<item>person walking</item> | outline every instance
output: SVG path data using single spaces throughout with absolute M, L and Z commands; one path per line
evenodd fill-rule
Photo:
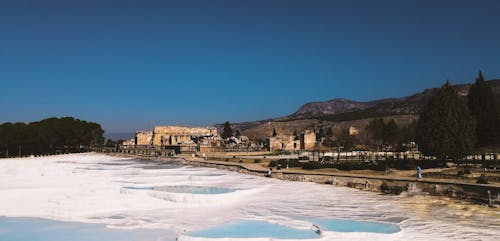
M 271 177 L 272 173 L 272 169 L 273 171 L 272 167 L 271 167 L 268 172 L 265 176 L 267 177 Z
M 422 170 L 420 166 L 417 166 L 417 173 L 418 179 L 422 179 Z

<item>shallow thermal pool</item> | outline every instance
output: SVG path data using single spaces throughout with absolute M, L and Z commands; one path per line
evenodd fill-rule
M 395 233 L 400 231 L 398 225 L 388 223 L 360 221 L 336 219 L 320 219 L 311 221 L 319 227 L 319 229 L 313 228 L 298 229 L 279 224 L 262 221 L 248 220 L 234 222 L 207 229 L 189 232 L 185 235 L 196 237 L 219 238 L 261 238 L 265 237 L 285 239 L 313 239 L 320 238 L 320 234 L 325 231 L 346 232 L 390 233 Z
M 124 187 L 125 189 L 140 190 L 148 190 L 168 192 L 175 193 L 180 193 L 203 194 L 220 194 L 232 192 L 236 191 L 235 189 L 227 188 L 214 187 L 204 186 L 195 186 L 183 185 L 179 185 L 177 186 L 168 186 L 146 187 L 134 187 L 132 186 L 128 187 Z
M 166 230 L 139 229 L 129 230 L 111 229 L 107 228 L 102 224 L 90 224 L 75 222 L 64 222 L 45 219 L 31 218 L 12 218 L 0 217 L 0 240 L 5 241 L 91 241 L 114 240 L 143 241 L 154 241 L 171 240 L 176 237 L 175 233 L 170 232 Z
M 398 225 L 394 223 L 375 222 L 365 221 L 361 221 L 338 219 L 318 219 L 316 220 L 312 220 L 312 222 L 320 227 L 321 229 L 338 232 L 357 232 L 380 233 L 395 233 L 401 231 Z
M 108 240 L 112 241 L 139 240 L 269 240 L 273 239 L 330 240 L 500 240 L 500 213 L 495 209 L 448 200 L 429 197 L 412 197 L 384 195 L 335 186 L 301 182 L 292 182 L 254 176 L 208 168 L 180 166 L 170 163 L 149 162 L 95 154 L 74 154 L 39 158 L 0 159 L 0 241 L 25 240 L 69 240 Z M 321 235 L 316 234 L 314 224 L 320 227 Z
M 281 225 L 262 221 L 247 220 L 245 221 L 240 221 L 222 225 L 212 228 L 196 231 L 189 232 L 185 235 L 196 237 L 219 238 L 261 238 L 265 237 L 287 239 L 312 239 L 319 238 L 320 235 L 309 229 L 296 229 Z

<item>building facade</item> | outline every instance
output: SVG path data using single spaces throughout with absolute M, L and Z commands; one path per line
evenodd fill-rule
M 155 126 L 153 136 L 152 145 L 157 146 L 171 146 L 185 144 L 192 144 L 196 140 L 202 138 L 209 138 L 217 136 L 217 129 L 214 127 L 209 127 L 205 128 L 199 127 L 170 126 L 169 126 Z
M 153 136 L 153 132 L 151 131 L 138 131 L 136 132 L 135 141 L 135 145 L 140 146 L 148 146 L 152 145 Z
M 281 150 L 288 151 L 307 150 L 311 150 L 315 147 L 316 141 L 316 133 L 309 131 L 305 131 L 305 132 L 296 137 L 297 136 L 280 136 L 270 137 L 266 139 L 266 146 L 269 151 L 274 151 Z
M 133 145 L 137 147 L 144 146 L 166 149 L 171 149 L 178 153 L 183 152 L 194 152 L 201 148 L 199 146 L 209 146 L 217 136 L 217 129 L 214 127 L 208 127 L 204 128 L 200 127 L 170 126 L 156 126 L 153 131 L 137 131 L 134 139 Z M 126 144 L 130 147 L 132 143 L 127 142 Z
M 309 150 L 313 149 L 316 143 L 316 133 L 311 131 L 306 131 L 300 135 L 300 149 L 305 150 Z

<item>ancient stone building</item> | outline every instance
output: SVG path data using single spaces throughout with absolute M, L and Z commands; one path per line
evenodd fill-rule
M 359 133 L 358 129 L 354 128 L 356 127 L 350 126 L 348 130 L 349 135 L 352 136 L 358 135 Z
M 170 146 L 184 144 L 190 144 L 194 143 L 192 139 L 201 138 L 205 138 L 217 136 L 217 129 L 210 127 L 205 128 L 197 127 L 171 126 L 157 126 L 154 128 L 153 143 L 154 146 Z
M 295 140 L 295 136 L 278 136 L 274 137 L 270 137 L 266 139 L 266 145 L 269 151 L 283 150 L 292 151 L 299 150 L 300 148 L 300 140 Z
M 305 150 L 309 150 L 313 149 L 316 143 L 316 133 L 311 131 L 305 131 L 304 133 L 300 135 L 300 149 Z
M 215 138 L 207 138 L 198 143 L 198 147 L 199 149 L 198 151 L 206 153 L 207 152 L 211 152 L 220 151 L 221 149 L 221 142 L 219 139 Z
M 123 146 L 134 146 L 136 142 L 135 139 L 136 138 L 131 138 L 133 139 L 124 140 L 122 143 Z
M 144 146 L 148 146 L 152 145 L 153 136 L 153 132 L 151 131 L 137 131 L 136 134 L 135 141 L 135 145 Z
M 269 151 L 283 150 L 287 151 L 306 150 L 310 150 L 314 148 L 316 143 L 316 133 L 310 131 L 306 131 L 298 137 L 285 135 L 283 136 L 270 137 L 266 139 L 266 145 Z
M 213 127 L 209 127 L 205 128 L 197 127 L 171 126 L 156 126 L 153 131 L 137 131 L 134 144 L 138 146 L 154 146 L 158 147 L 169 146 L 183 146 L 179 149 L 185 148 L 196 149 L 196 141 L 203 139 L 212 139 L 217 136 L 217 129 Z

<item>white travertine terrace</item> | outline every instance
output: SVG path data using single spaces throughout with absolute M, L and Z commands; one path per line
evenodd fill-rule
M 322 237 L 314 240 L 454 240 L 498 240 L 500 220 L 498 211 L 478 206 L 428 197 L 402 197 L 365 192 L 352 189 L 311 183 L 293 182 L 247 175 L 215 169 L 172 166 L 168 168 L 157 169 L 157 163 L 138 162 L 130 159 L 88 153 L 31 158 L 0 159 L 0 216 L 15 217 L 36 217 L 67 221 L 76 221 L 90 223 L 102 223 L 112 228 L 132 229 L 137 228 L 163 228 L 181 234 L 185 231 L 207 228 L 235 220 L 263 220 L 301 229 L 310 229 L 312 225 L 306 218 L 339 218 L 396 223 L 401 228 L 400 232 L 389 234 L 363 233 L 359 232 L 347 233 L 324 231 Z M 187 193 L 171 193 L 139 188 L 169 185 L 188 185 L 233 188 L 238 191 L 214 195 L 199 195 Z M 179 240 L 206 240 L 180 235 Z M 125 187 L 134 187 L 139 189 L 130 189 Z M 265 238 L 253 240 L 271 240 Z

